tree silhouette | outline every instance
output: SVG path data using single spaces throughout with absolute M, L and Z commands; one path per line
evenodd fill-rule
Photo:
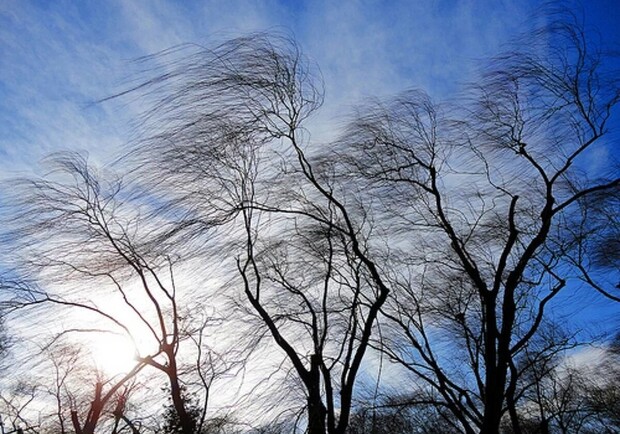
M 617 302 L 617 205 L 620 201 L 617 155 L 595 159 L 611 147 L 606 139 L 620 95 L 620 75 L 605 66 L 606 53 L 591 43 L 573 15 L 563 14 L 492 60 L 480 71 L 479 80 L 448 101 L 437 103 L 422 91 L 408 91 L 386 101 L 370 101 L 359 108 L 336 139 L 326 144 L 313 143 L 308 121 L 324 102 L 321 76 L 292 39 L 280 35 L 254 34 L 211 48 L 187 44 L 141 60 L 148 76 L 128 92 L 151 104 L 140 120 L 142 136 L 121 162 L 128 173 L 126 180 L 96 173 L 82 155 L 65 154 L 53 157 L 54 170 L 48 177 L 14 183 L 14 207 L 18 210 L 4 239 L 20 249 L 14 263 L 19 273 L 49 286 L 39 291 L 28 285 L 11 305 L 18 308 L 50 304 L 94 313 L 122 332 L 134 336 L 123 315 L 95 303 L 93 286 L 119 297 L 125 309 L 147 332 L 152 345 L 149 354 L 140 354 L 128 379 L 149 366 L 167 378 L 170 401 L 164 416 L 164 431 L 188 434 L 215 429 L 206 416 L 211 380 L 265 347 L 270 349 L 290 396 L 303 396 L 283 418 L 278 411 L 292 403 L 274 400 L 258 411 L 277 421 L 264 430 L 306 429 L 309 434 L 335 434 L 418 430 L 422 432 L 523 433 L 562 425 L 568 406 L 557 405 L 575 386 L 558 378 L 559 359 L 578 344 L 578 337 L 556 324 L 548 307 L 578 283 Z M 367 354 L 388 358 L 410 382 L 400 381 L 402 391 L 369 408 L 355 402 L 359 377 L 380 377 Z M 236 330 L 225 354 L 216 354 L 202 342 L 211 317 L 196 312 L 213 302 L 214 292 L 227 300 L 225 323 Z M 590 390 L 588 409 L 607 400 L 616 390 Z M 206 291 L 201 272 L 217 268 L 217 291 Z M 197 384 L 205 396 L 196 408 L 188 386 Z M 197 364 L 183 359 L 181 348 L 194 348 Z M 268 383 L 272 377 L 258 368 L 252 381 Z M 91 405 L 99 408 L 108 395 L 99 388 Z M 76 431 L 94 432 L 97 417 L 87 430 L 74 422 Z M 186 279 L 192 303 L 180 295 Z M 243 402 L 264 403 L 252 393 Z
M 98 173 L 80 154 L 58 154 L 49 160 L 52 170 L 47 178 L 14 181 L 14 209 L 18 210 L 9 223 L 12 230 L 5 236 L 22 254 L 14 256 L 14 263 L 22 275 L 38 284 L 22 282 L 11 287 L 14 297 L 6 303 L 11 309 L 31 309 L 51 305 L 88 313 L 90 317 L 74 319 L 75 324 L 61 331 L 60 335 L 85 331 L 121 333 L 135 341 L 135 333 L 141 330 L 148 336 L 148 354 L 141 354 L 136 346 L 135 366 L 127 373 L 110 381 L 98 381 L 85 421 L 80 421 L 78 412 L 72 412 L 71 418 L 75 431 L 80 434 L 94 433 L 104 409 L 125 385 L 148 365 L 167 377 L 170 396 L 184 433 L 193 433 L 195 424 L 185 405 L 182 374 L 198 376 L 207 400 L 209 385 L 221 368 L 216 366 L 215 358 L 203 348 L 202 336 L 208 322 L 199 323 L 198 309 L 193 324 L 186 323 L 186 310 L 181 305 L 174 272 L 175 260 L 157 240 L 157 220 L 150 216 L 147 223 L 137 202 L 131 200 L 123 188 L 123 179 Z M 179 359 L 178 355 L 183 342 L 184 348 L 198 346 L 196 362 Z M 81 290 L 82 284 L 99 290 Z M 188 362 L 194 366 L 189 370 L 184 366 Z M 208 373 L 204 363 L 211 363 Z M 44 284 L 51 289 L 40 289 Z
M 495 57 L 458 106 L 441 106 L 421 92 L 409 92 L 388 103 L 374 103 L 363 109 L 343 136 L 337 155 L 347 176 L 365 188 L 361 203 L 380 204 L 374 220 L 380 223 L 392 256 L 391 301 L 381 310 L 392 325 L 392 338 L 381 343 L 392 360 L 402 365 L 442 398 L 437 404 L 449 408 L 467 432 L 495 433 L 505 412 L 511 417 L 514 432 L 521 432 L 516 411 L 522 368 L 517 363 L 527 351 L 535 351 L 532 345 L 544 324 L 548 306 L 572 280 L 580 279 L 613 299 L 616 274 L 591 274 L 597 242 L 613 233 L 617 213 L 606 208 L 618 199 L 620 183 L 614 160 L 597 162 L 601 165 L 594 175 L 585 174 L 583 166 L 596 149 L 604 149 L 609 118 L 620 97 L 618 75 L 601 67 L 601 51 L 590 48 L 583 30 L 569 21 L 555 21 L 522 44 L 522 48 Z M 604 254 L 611 260 L 616 253 Z M 545 48 L 551 40 L 554 49 Z M 592 205 L 600 200 L 605 206 Z

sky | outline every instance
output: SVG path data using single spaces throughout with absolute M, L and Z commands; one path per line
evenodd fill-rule
M 126 89 L 136 70 L 135 59 L 184 43 L 214 45 L 225 40 L 257 31 L 283 32 L 295 38 L 308 58 L 319 66 L 325 81 L 326 99 L 324 108 L 313 121 L 311 133 L 318 139 L 332 137 L 354 105 L 370 97 L 386 97 L 408 89 L 423 89 L 436 99 L 444 99 L 459 91 L 463 83 L 474 80 L 477 62 L 496 53 L 521 32 L 527 33 L 536 23 L 532 16 L 544 3 L 530 0 L 408 0 L 381 1 L 203 0 L 108 0 L 104 1 L 68 0 L 0 0 L 0 180 L 26 173 L 41 173 L 40 161 L 50 153 L 66 150 L 86 151 L 101 164 L 111 163 L 126 149 L 132 137 L 132 126 L 142 109 L 138 102 L 125 99 L 97 102 Z M 620 0 L 584 0 L 563 2 L 584 18 L 587 26 L 596 27 L 605 42 L 620 45 Z M 604 309 L 604 304 L 594 301 L 594 309 Z
M 369 97 L 387 97 L 408 89 L 423 89 L 436 99 L 446 99 L 460 90 L 463 84 L 473 79 L 479 61 L 496 53 L 521 32 L 527 33 L 536 23 L 532 16 L 542 5 L 542 1 L 524 0 L 405 0 L 383 1 L 203 0 L 112 0 L 98 1 L 76 0 L 0 0 L 0 179 L 41 171 L 40 161 L 51 153 L 66 150 L 86 151 L 101 164 L 111 163 L 128 148 L 133 136 L 132 126 L 143 108 L 139 102 L 126 99 L 97 102 L 127 89 L 136 70 L 135 59 L 184 43 L 213 45 L 231 38 L 258 31 L 282 32 L 295 38 L 308 58 L 319 66 L 325 81 L 326 99 L 322 110 L 312 122 L 311 134 L 318 139 L 333 137 L 355 105 Z M 581 4 L 574 1 L 563 2 L 585 18 L 586 25 L 597 28 L 603 41 L 620 46 L 620 0 L 584 0 Z M 593 299 L 585 318 L 590 318 L 595 311 L 603 318 L 611 318 L 619 309 L 609 310 L 603 301 Z
M 313 135 L 328 138 L 355 104 L 367 97 L 391 95 L 410 88 L 424 89 L 437 99 L 447 97 L 473 76 L 477 61 L 495 53 L 514 36 L 532 26 L 531 16 L 542 2 L 517 0 L 336 1 L 235 0 L 229 1 L 112 0 L 102 1 L 49 1 L 3 0 L 0 4 L 0 177 L 8 177 L 20 172 L 38 172 L 38 162 L 50 153 L 62 150 L 83 150 L 104 164 L 123 151 L 131 137 L 131 125 L 141 108 L 127 101 L 95 102 L 125 89 L 135 70 L 134 59 L 186 42 L 210 45 L 254 31 L 277 31 L 292 35 L 310 59 L 318 64 L 325 79 L 326 103 L 314 126 Z M 587 23 L 597 26 L 605 39 L 619 41 L 620 2 L 613 0 L 594 0 L 581 5 L 567 4 L 586 16 Z

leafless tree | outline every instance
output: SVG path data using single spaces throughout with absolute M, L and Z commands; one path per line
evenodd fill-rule
M 346 188 L 336 185 L 328 167 L 314 167 L 303 122 L 323 103 L 320 78 L 291 39 L 274 35 L 257 34 L 227 42 L 212 50 L 199 47 L 183 47 L 156 57 L 157 61 L 165 63 L 165 73 L 136 88 L 149 98 L 156 94 L 157 105 L 143 117 L 148 135 L 131 157 L 141 168 L 138 175 L 142 183 L 153 186 L 163 198 L 160 213 L 174 216 L 178 227 L 168 235 L 175 243 L 199 244 L 210 237 L 204 233 L 216 225 L 230 223 L 226 254 L 236 258 L 236 265 L 249 314 L 258 320 L 284 354 L 306 394 L 307 424 L 310 433 L 344 433 L 350 413 L 354 386 L 381 305 L 385 302 L 388 292 L 366 242 L 372 226 L 360 205 L 346 198 Z
M 615 156 L 595 161 L 596 151 L 609 147 L 605 140 L 613 110 L 620 98 L 619 75 L 605 68 L 603 51 L 590 47 L 588 38 L 573 16 L 563 16 L 504 54 L 496 56 L 464 94 L 440 105 L 421 91 L 408 91 L 389 101 L 371 102 L 360 108 L 339 138 L 327 144 L 312 143 L 307 121 L 324 101 L 320 75 L 288 37 L 261 34 L 235 39 L 212 49 L 188 44 L 141 60 L 148 78 L 128 91 L 151 103 L 138 125 L 144 135 L 123 161 L 131 170 L 129 188 L 119 179 L 100 177 L 79 155 L 56 156 L 53 177 L 16 184 L 17 210 L 8 241 L 20 246 L 20 271 L 65 290 L 62 296 L 30 289 L 24 305 L 52 304 L 90 311 L 131 337 L 132 328 L 115 312 L 109 312 L 70 283 L 106 284 L 150 335 L 153 351 L 138 358 L 136 369 L 151 365 L 166 376 L 175 413 L 174 428 L 188 434 L 207 427 L 206 408 L 217 353 L 203 353 L 205 323 L 188 312 L 204 307 L 205 299 L 197 299 L 188 310 L 181 309 L 178 270 L 191 262 L 203 270 L 217 267 L 221 290 L 233 304 L 250 344 L 229 350 L 241 355 L 259 345 L 275 345 L 283 358 L 279 365 L 292 386 L 304 394 L 304 402 L 291 412 L 294 432 L 303 425 L 310 434 L 345 434 L 353 411 L 356 386 L 368 351 L 381 351 L 416 379 L 393 408 L 427 410 L 451 431 L 498 433 L 503 419 L 514 433 L 525 433 L 520 404 L 553 373 L 551 360 L 572 345 L 572 340 L 546 335 L 548 306 L 576 280 L 617 302 L 617 273 L 600 271 L 617 263 L 617 210 L 620 188 Z M 206 398 L 198 419 L 188 410 L 180 347 L 193 342 L 198 363 L 190 368 Z M 194 284 L 194 294 L 206 293 Z
M 23 382 L 19 382 L 10 388 L 4 389 L 0 395 L 0 426 L 3 432 L 10 430 L 15 432 L 19 429 L 36 434 L 40 432 L 38 415 L 35 410 L 35 415 L 29 412 L 34 405 L 38 392 L 38 386 Z
M 70 312 L 79 311 L 90 316 L 73 317 L 73 323 L 59 332 L 58 336 L 84 331 L 96 335 L 106 332 L 121 333 L 135 342 L 137 332 L 147 336 L 146 349 L 136 347 L 135 366 L 119 378 L 97 381 L 89 409 L 81 422 L 78 411 L 72 412 L 72 425 L 77 433 L 90 434 L 94 431 L 106 406 L 113 403 L 127 384 L 146 366 L 154 368 L 167 378 L 170 396 L 184 433 L 194 433 L 195 425 L 204 421 L 204 412 L 199 420 L 192 420 L 184 404 L 182 372 L 186 372 L 186 361 L 180 357 L 182 341 L 189 347 L 192 338 L 200 351 L 192 372 L 199 377 L 202 389 L 208 391 L 214 370 L 205 373 L 205 347 L 201 341 L 207 322 L 194 335 L 189 327 L 196 328 L 196 324 L 190 324 L 185 308 L 179 305 L 181 298 L 175 274 L 175 257 L 155 240 L 159 229 L 165 226 L 163 221 L 151 219 L 147 223 L 141 214 L 148 204 L 132 202 L 124 187 L 122 179 L 110 175 L 108 179 L 87 163 L 83 156 L 76 154 L 63 154 L 50 157 L 51 171 L 46 178 L 17 180 L 12 183 L 15 213 L 9 222 L 10 228 L 4 238 L 22 254 L 14 256 L 13 266 L 28 282 L 12 286 L 13 299 L 4 302 L 12 309 L 33 310 L 43 306 L 56 306 Z
M 616 334 L 611 344 L 607 347 L 596 372 L 598 376 L 592 376 L 587 372 L 581 375 L 584 377 L 583 386 L 580 391 L 586 396 L 589 411 L 594 415 L 599 424 L 594 427 L 602 431 L 604 429 L 612 433 L 620 432 L 620 387 L 617 385 L 620 384 L 620 334 Z
M 601 50 L 589 46 L 587 36 L 570 15 L 561 21 L 554 21 L 514 50 L 494 58 L 464 98 L 449 105 L 435 104 L 423 92 L 408 92 L 391 102 L 371 104 L 361 111 L 343 137 L 338 156 L 353 183 L 367 187 L 366 203 L 378 203 L 381 226 L 376 232 L 384 234 L 392 252 L 392 297 L 382 311 L 393 327 L 391 337 L 381 344 L 392 359 L 410 371 L 429 389 L 440 396 L 438 404 L 450 409 L 466 432 L 496 433 L 505 412 L 511 417 L 514 432 L 521 432 L 515 409 L 523 373 L 517 363 L 531 347 L 546 317 L 547 307 L 570 282 L 581 279 L 608 296 L 615 293 L 613 278 L 618 274 L 599 275 L 598 284 L 592 272 L 593 245 L 612 231 L 606 222 L 617 219 L 617 210 L 600 213 L 605 207 L 590 206 L 595 198 L 608 205 L 617 201 L 620 184 L 613 157 L 601 162 L 593 176 L 586 173 L 585 166 L 597 149 L 606 149 L 605 137 L 612 112 L 620 97 L 618 75 L 604 67 Z
M 612 344 L 596 350 L 597 358 L 587 363 L 573 363 L 570 358 L 552 363 L 542 363 L 530 371 L 529 375 L 533 387 L 526 392 L 520 406 L 517 410 L 521 423 L 522 433 L 585 433 L 617 433 L 620 429 L 618 417 L 618 362 Z M 508 433 L 515 432 L 507 423 L 504 431 Z
M 601 162 L 595 177 L 586 175 L 584 166 L 598 148 L 604 148 L 609 118 L 620 96 L 617 75 L 601 66 L 603 52 L 589 47 L 585 32 L 565 15 L 534 34 L 521 47 L 496 57 L 464 96 L 441 106 L 419 91 L 408 92 L 387 103 L 377 102 L 363 107 L 339 140 L 323 147 L 312 143 L 304 122 L 322 104 L 322 91 L 313 69 L 290 39 L 260 34 L 230 41 L 212 50 L 193 46 L 181 47 L 154 57 L 166 71 L 134 89 L 157 102 L 143 117 L 146 136 L 131 156 L 138 165 L 138 177 L 164 198 L 158 212 L 177 222 L 167 239 L 201 249 L 217 224 L 230 226 L 225 254 L 235 257 L 247 304 L 285 355 L 306 394 L 309 432 L 344 433 L 350 416 L 354 385 L 381 309 L 391 329 L 391 340 L 377 344 L 425 383 L 442 407 L 450 410 L 466 432 L 496 433 L 506 412 L 519 433 L 516 411 L 522 373 L 517 362 L 530 347 L 545 317 L 546 308 L 571 279 L 579 279 L 613 299 L 615 289 L 597 275 L 592 234 L 603 234 L 598 240 L 609 238 L 610 206 L 618 196 L 620 182 L 613 163 Z
M 402 434 L 415 432 L 422 434 L 455 434 L 461 432 L 458 425 L 450 413 L 436 404 L 436 399 L 421 394 L 415 395 L 399 393 L 395 394 L 387 394 L 380 400 L 371 405 L 356 405 L 356 410 L 352 415 L 347 434 L 380 434 L 385 433 Z

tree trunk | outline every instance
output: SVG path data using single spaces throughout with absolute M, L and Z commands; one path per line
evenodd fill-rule
M 80 424 L 77 411 L 71 411 L 71 420 L 76 434 L 94 434 L 96 428 L 100 417 L 103 410 L 104 402 L 102 402 L 102 383 L 97 382 L 95 389 L 95 395 L 90 407 L 89 412 L 83 426 Z
M 309 375 L 309 380 L 306 385 L 308 390 L 308 434 L 326 434 L 326 421 L 327 411 L 322 401 L 320 377 L 319 362 L 317 355 L 311 355 L 311 365 Z
M 484 414 L 480 434 L 497 434 L 500 428 L 503 404 L 504 402 L 504 392 L 507 374 L 507 368 L 504 364 L 500 364 L 500 366 L 496 366 L 493 371 L 494 375 L 490 377 L 486 387 L 484 410 Z
M 480 434 L 495 434 L 499 433 L 499 429 L 501 421 L 501 400 L 491 398 L 485 405 L 485 410 L 483 419 L 483 423 L 481 429 Z
M 320 398 L 320 393 L 318 396 L 318 402 L 316 397 L 308 397 L 308 434 L 326 434 L 326 410 Z
M 178 380 L 178 374 L 174 357 L 169 357 L 169 361 L 170 365 L 167 371 L 170 383 L 171 395 L 173 405 L 178 417 L 181 428 L 183 434 L 194 434 L 195 426 L 195 422 L 187 411 L 185 404 L 185 400 L 183 395 L 183 391 Z

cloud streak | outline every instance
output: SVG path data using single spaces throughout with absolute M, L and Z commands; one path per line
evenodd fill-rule
M 465 2 L 438 1 L 427 4 L 400 1 L 387 4 L 380 2 L 302 2 L 298 4 L 281 1 L 244 2 L 174 2 L 158 1 L 121 1 L 92 4 L 69 2 L 38 3 L 10 1 L 0 8 L 0 119 L 3 126 L 0 136 L 1 171 L 5 177 L 15 170 L 35 171 L 36 162 L 49 153 L 62 149 L 86 149 L 97 159 L 105 159 L 121 150 L 129 135 L 129 124 L 141 108 L 115 101 L 96 106 L 90 103 L 121 90 L 132 72 L 131 59 L 187 42 L 208 44 L 255 31 L 280 31 L 294 35 L 310 58 L 320 66 L 326 81 L 327 103 L 318 125 L 320 138 L 334 128 L 326 121 L 343 115 L 352 104 L 368 96 L 393 94 L 405 88 L 421 87 L 440 97 L 454 91 L 459 81 L 466 80 L 472 69 L 471 60 L 494 51 L 516 28 L 532 8 L 517 2 Z

